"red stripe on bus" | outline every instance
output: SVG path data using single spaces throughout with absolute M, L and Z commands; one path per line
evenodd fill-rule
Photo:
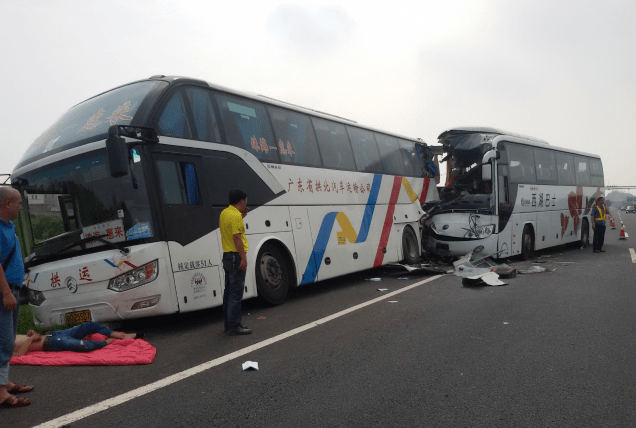
M 395 205 L 398 199 L 399 193 L 400 193 L 402 177 L 395 177 L 386 215 L 376 256 L 373 267 L 377 267 L 382 264 L 384 256 L 383 248 L 385 248 L 387 244 L 393 222 L 393 216 L 395 209 Z
M 423 187 L 420 199 L 420 202 L 426 202 L 427 195 L 430 183 L 430 178 L 425 178 L 424 180 Z

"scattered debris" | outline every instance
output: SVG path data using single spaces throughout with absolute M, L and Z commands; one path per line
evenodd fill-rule
M 379 291 L 388 291 L 388 288 L 378 288 L 380 289 L 376 289 Z
M 401 280 L 408 280 L 411 278 L 405 277 L 399 277 L 396 279 Z
M 364 280 L 370 281 L 372 281 L 376 282 L 381 281 L 381 278 L 369 278 Z
M 484 284 L 492 286 L 503 286 L 508 284 L 503 282 L 499 279 L 499 275 L 494 272 L 489 272 L 487 273 L 470 277 L 464 277 L 462 280 L 462 284 L 465 286 L 472 286 Z
M 546 261 L 544 260 L 537 260 L 533 261 L 533 263 L 546 263 Z
M 396 303 L 399 301 L 388 301 L 388 303 Z
M 262 320 L 267 318 L 264 316 L 260 316 L 256 319 L 258 320 Z
M 245 371 L 251 370 L 255 370 L 257 371 L 259 370 L 258 363 L 259 362 L 247 361 L 246 362 L 242 364 L 242 369 Z
M 525 270 L 521 270 L 517 271 L 521 274 L 524 274 L 541 273 L 546 271 L 546 269 L 542 267 L 536 266 L 531 266 L 531 267 Z
M 509 322 L 503 322 L 504 325 L 509 325 Z

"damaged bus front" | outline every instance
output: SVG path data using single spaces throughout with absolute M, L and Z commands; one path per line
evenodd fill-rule
M 442 256 L 458 257 L 473 251 L 502 258 L 517 255 L 528 258 L 534 250 L 577 241 L 584 245 L 587 243 L 591 223 L 589 217 L 590 209 L 604 184 L 602 163 L 599 156 L 552 146 L 541 140 L 492 128 L 456 128 L 443 132 L 438 138 L 443 148 L 447 165 L 446 183 L 439 193 L 441 200 L 423 205 L 426 212 L 423 231 L 423 244 L 426 251 Z

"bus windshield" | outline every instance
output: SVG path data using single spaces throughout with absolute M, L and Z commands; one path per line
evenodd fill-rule
M 478 211 L 484 213 L 494 213 L 494 201 L 491 183 L 482 181 L 481 163 L 483 155 L 493 147 L 490 142 L 496 135 L 492 134 L 470 133 L 460 133 L 458 134 L 445 134 L 439 141 L 443 146 L 447 161 L 447 174 L 445 186 L 440 189 L 440 202 L 433 208 L 435 212 L 454 211 Z
M 110 242 L 124 245 L 129 241 L 152 237 L 154 230 L 143 167 L 144 161 L 136 148 L 131 148 L 131 174 L 115 179 L 109 175 L 105 149 L 67 159 L 12 178 L 13 186 L 20 190 L 27 203 L 26 212 L 30 226 L 32 243 L 37 257 L 54 255 L 81 239 L 99 236 Z M 85 249 L 105 245 L 97 239 L 85 245 Z M 81 248 L 76 246 L 74 250 Z
M 145 115 L 147 109 L 138 110 L 148 95 L 156 92 L 166 86 L 168 82 L 158 81 L 145 81 L 124 86 L 102 94 L 81 103 L 70 109 L 66 113 L 31 144 L 18 164 L 20 166 L 51 153 L 57 152 L 73 146 L 106 138 L 108 129 L 112 125 L 129 125 L 138 114 Z M 142 122 L 144 118 L 134 121 L 137 123 Z

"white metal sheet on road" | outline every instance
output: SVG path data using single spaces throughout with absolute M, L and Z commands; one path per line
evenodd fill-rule
M 444 275 L 436 275 L 436 276 L 423 280 L 382 296 L 360 304 L 331 315 L 263 341 L 218 358 L 183 371 L 150 384 L 68 414 L 39 425 L 35 428 L 56 427 L 70 424 L 77 421 L 162 388 L 244 355 L 295 335 L 365 307 L 384 300 L 439 278 Z

